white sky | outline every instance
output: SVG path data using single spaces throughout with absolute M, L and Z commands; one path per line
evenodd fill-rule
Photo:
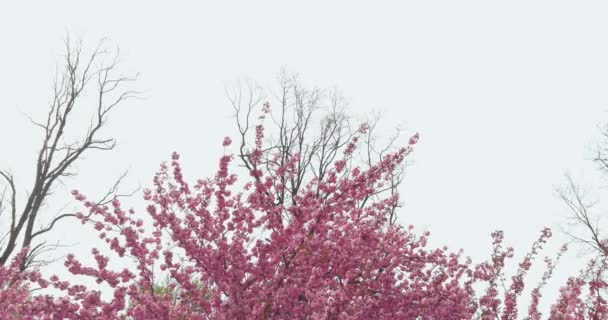
M 402 192 L 407 205 L 401 212 L 401 222 L 432 230 L 434 244 L 447 244 L 454 248 L 462 248 L 477 260 L 489 257 L 490 231 L 501 228 L 519 253 L 526 250 L 543 226 L 563 227 L 567 213 L 553 190 L 564 183 L 563 174 L 569 170 L 583 183 L 597 183 L 592 166 L 588 160 L 599 135 L 598 125 L 608 120 L 608 77 L 608 4 L 598 1 L 484 1 L 375 2 L 373 7 L 355 1 L 311 2 L 296 5 L 277 1 L 213 3 L 199 2 L 107 1 L 93 5 L 78 1 L 44 1 L 8 5 L 0 1 L 0 122 L 1 168 L 10 168 L 23 186 L 32 179 L 33 154 L 40 136 L 23 115 L 44 116 L 54 70 L 66 32 L 83 38 L 91 47 L 104 35 L 122 48 L 123 70 L 143 73 L 136 87 L 146 91 L 147 100 L 128 103 L 116 112 L 108 131 L 119 139 L 119 146 L 114 153 L 93 155 L 79 166 L 82 174 L 65 189 L 78 188 L 90 194 L 100 193 L 124 169 L 130 169 L 129 182 L 149 185 L 155 169 L 174 149 L 184 156 L 186 175 L 192 179 L 209 174 L 215 167 L 222 137 L 234 133 L 231 110 L 223 92 L 225 83 L 246 77 L 271 85 L 281 67 L 300 73 L 306 82 L 322 86 L 338 86 L 349 100 L 353 114 L 364 115 L 372 110 L 384 110 L 387 125 L 403 124 L 408 134 L 419 130 L 421 137 Z M 86 232 L 74 227 L 60 229 L 55 236 L 67 244 L 86 239 Z M 562 269 L 578 270 L 581 260 L 573 253 L 562 263 Z M 566 238 L 559 234 L 553 248 Z

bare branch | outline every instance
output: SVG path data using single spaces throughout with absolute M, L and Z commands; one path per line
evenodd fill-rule
M 17 242 L 21 238 L 21 248 L 31 247 L 32 240 L 52 230 L 58 221 L 75 216 L 69 213 L 57 215 L 50 220 L 45 228 L 35 231 L 34 227 L 48 198 L 53 194 L 53 188 L 60 179 L 77 175 L 73 170 L 74 166 L 86 154 L 93 150 L 109 151 L 115 147 L 117 141 L 112 137 L 100 138 L 99 134 L 106 125 L 110 115 L 114 109 L 128 99 L 137 97 L 137 92 L 125 88 L 125 84 L 136 80 L 136 77 L 129 77 L 115 74 L 118 63 L 118 49 L 108 63 L 106 57 L 111 54 L 111 50 L 107 50 L 106 39 L 102 40 L 90 54 L 84 54 L 81 41 L 74 42 L 66 36 L 64 61 L 57 70 L 53 87 L 53 95 L 48 107 L 48 112 L 44 121 L 36 121 L 29 117 L 31 123 L 43 130 L 41 145 L 38 151 L 33 184 L 28 190 L 28 195 L 22 208 L 17 211 L 15 197 L 15 189 L 13 177 L 5 172 L 0 172 L 12 191 L 11 212 L 11 224 L 9 232 L 5 235 L 6 243 L 0 250 L 0 264 L 4 264 L 18 247 Z M 83 94 L 85 89 L 96 85 L 95 114 L 90 126 L 79 140 L 69 143 L 65 143 L 68 132 L 74 130 L 73 112 L 84 107 Z M 32 261 L 42 248 L 39 244 L 31 248 L 27 261 Z M 115 193 L 118 183 L 113 188 Z M 122 181 L 123 175 L 118 182 Z
M 239 136 L 237 157 L 248 171 L 262 171 L 263 175 L 272 177 L 275 205 L 287 206 L 296 204 L 296 199 L 304 183 L 312 178 L 322 181 L 332 168 L 333 163 L 341 156 L 344 149 L 359 132 L 353 129 L 352 120 L 345 111 L 345 101 L 336 90 L 314 88 L 308 89 L 301 84 L 297 76 L 283 71 L 278 78 L 277 90 L 270 90 L 271 101 L 262 101 L 258 86 L 249 85 L 246 89 L 239 85 L 234 91 L 225 90 L 235 112 L 236 124 Z M 368 152 L 363 162 L 369 166 L 381 159 L 387 153 L 396 149 L 394 145 L 401 134 L 400 130 L 390 137 L 387 144 L 379 145 L 372 129 L 360 142 Z M 397 193 L 397 188 L 403 180 L 403 167 L 398 167 L 384 188 L 380 188 L 381 192 L 369 196 L 377 200 L 384 194 L 389 193 L 393 195 Z M 251 128 L 257 125 L 261 125 L 264 120 L 265 145 L 261 150 L 251 142 L 252 135 Z M 354 160 L 350 160 L 339 179 L 345 178 L 353 165 L 360 165 Z M 401 205 L 397 201 L 389 214 L 391 223 L 396 222 L 395 209 Z M 292 174 L 278 174 L 289 166 L 293 166 Z M 253 152 L 261 153 L 261 158 L 252 161 Z M 291 219 L 290 215 L 285 213 L 283 218 Z M 317 195 L 323 197 L 319 190 L 317 184 Z
M 583 193 L 578 185 L 574 181 L 571 176 L 567 175 L 567 186 L 558 191 L 559 196 L 572 213 L 572 218 L 576 224 L 581 226 L 586 230 L 589 235 L 589 239 L 572 235 L 572 233 L 566 233 L 575 240 L 589 245 L 599 252 L 601 255 L 608 256 L 608 244 L 601 234 L 599 228 L 597 221 L 593 221 L 589 211 L 596 202 L 587 202 Z

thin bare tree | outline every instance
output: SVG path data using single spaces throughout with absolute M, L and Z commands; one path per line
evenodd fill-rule
M 297 201 L 293 198 L 303 186 L 302 184 L 312 178 L 323 180 L 328 172 L 334 160 L 338 160 L 345 147 L 357 133 L 359 126 L 353 124 L 353 118 L 347 113 L 345 99 L 334 89 L 306 88 L 296 75 L 283 70 L 279 75 L 277 88 L 265 90 L 261 87 L 252 83 L 239 84 L 227 91 L 227 95 L 236 114 L 236 123 L 239 134 L 237 156 L 248 170 L 262 170 L 265 174 L 274 175 L 272 168 L 283 167 L 295 159 L 295 176 L 285 176 L 275 178 L 276 204 L 288 205 Z M 379 119 L 377 115 L 365 122 L 367 129 L 360 140 L 359 153 L 346 167 L 359 166 L 371 166 L 381 160 L 389 153 L 396 150 L 401 133 L 399 129 L 385 141 L 378 138 Z M 260 161 L 252 161 L 251 154 L 255 148 L 251 134 L 257 123 L 260 112 L 266 113 L 270 121 L 265 123 L 265 129 L 269 135 Z M 397 189 L 403 180 L 403 172 L 405 165 L 401 165 L 395 172 L 385 187 L 370 197 L 376 197 L 386 192 L 397 196 Z M 397 201 L 388 215 L 390 225 L 396 223 L 395 209 L 402 204 Z M 360 203 L 361 208 L 368 199 Z
M 566 205 L 570 212 L 570 218 L 572 225 L 583 229 L 583 235 L 570 230 L 566 230 L 567 235 L 577 242 L 582 243 L 596 252 L 597 254 L 608 257 L 608 244 L 601 233 L 600 228 L 599 217 L 592 212 L 597 201 L 588 200 L 588 196 L 570 175 L 566 176 L 567 181 L 566 186 L 557 191 L 559 196 Z
M 601 214 L 599 214 L 599 198 L 593 199 L 589 199 L 591 195 L 578 184 L 574 180 L 571 176 L 567 176 L 567 184 L 557 192 L 571 213 L 572 225 L 583 230 L 582 234 L 573 230 L 567 230 L 566 233 L 575 241 L 583 244 L 601 257 L 608 258 L 608 235 L 604 234 L 601 225 Z M 602 176 L 608 177 L 608 125 L 601 129 L 602 140 L 591 160 L 596 164 L 598 170 Z M 592 196 L 597 197 L 599 194 Z
M 5 190 L 0 195 L 0 215 L 7 215 L 8 225 L 0 225 L 0 265 L 6 264 L 12 256 L 23 248 L 29 248 L 29 253 L 22 267 L 24 269 L 36 262 L 36 256 L 54 246 L 44 241 L 45 235 L 49 232 L 62 220 L 76 216 L 75 212 L 50 215 L 44 209 L 54 189 L 64 178 L 76 176 L 75 166 L 84 156 L 92 151 L 108 151 L 114 149 L 116 142 L 114 137 L 103 136 L 103 132 L 113 111 L 126 100 L 137 96 L 137 92 L 126 89 L 126 83 L 136 80 L 136 76 L 124 76 L 117 71 L 118 59 L 118 49 L 109 49 L 107 40 L 101 40 L 91 53 L 84 53 L 81 41 L 74 43 L 68 37 L 65 41 L 65 54 L 57 72 L 46 117 L 39 121 L 30 118 L 31 123 L 42 130 L 42 137 L 35 164 L 33 184 L 26 188 L 18 188 L 13 175 L 7 170 L 0 170 L 0 179 L 4 180 Z M 75 111 L 86 107 L 92 111 L 92 118 L 89 126 L 76 141 L 70 141 L 66 135 L 69 130 L 78 130 L 73 115 Z M 124 178 L 124 173 L 99 202 L 104 202 L 117 195 L 119 182 Z M 24 201 L 19 201 L 19 189 L 27 189 L 27 195 Z M 95 96 L 86 99 L 91 93 Z

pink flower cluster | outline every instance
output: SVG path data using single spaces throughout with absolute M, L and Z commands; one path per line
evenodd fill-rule
M 490 261 L 475 265 L 460 252 L 452 252 L 445 248 L 428 248 L 428 233 L 416 235 L 411 227 L 394 226 L 387 223 L 387 214 L 397 201 L 395 196 L 372 197 L 418 142 L 418 133 L 409 140 L 408 145 L 368 168 L 345 169 L 344 162 L 349 160 L 357 144 L 356 137 L 345 148 L 342 159 L 336 159 L 334 167 L 322 181 L 313 178 L 287 203 L 277 202 L 276 189 L 281 180 L 298 173 L 294 165 L 274 169 L 267 174 L 253 168 L 248 181 L 238 184 L 237 175 L 230 172 L 233 156 L 223 155 L 214 177 L 189 184 L 184 178 L 178 154 L 173 154 L 171 162 L 163 165 L 155 176 L 153 189 L 143 192 L 151 224 L 147 224 L 132 210 L 125 210 L 117 199 L 107 206 L 98 206 L 77 191 L 73 194 L 90 212 L 80 215 L 82 222 L 90 225 L 107 245 L 107 250 L 91 249 L 95 265 L 84 265 L 73 254 L 67 257 L 65 265 L 71 274 L 92 278 L 110 294 L 105 297 L 101 290 L 63 281 L 55 276 L 45 280 L 35 271 L 18 272 L 23 253 L 9 267 L 0 267 L 0 319 L 412 319 L 517 319 L 517 300 L 524 288 L 526 272 L 552 233 L 546 228 L 524 258 L 501 299 L 501 283 L 504 279 L 505 260 L 513 256 L 513 249 L 503 247 L 503 232 L 492 233 L 494 247 Z M 585 274 L 570 279 L 552 308 L 548 319 L 607 319 L 606 302 L 599 293 L 606 285 L 602 278 L 605 267 L 593 264 Z M 537 309 L 541 288 L 551 275 L 555 263 L 547 259 L 547 269 L 540 284 L 533 292 L 527 318 L 540 319 L 542 315 Z M 256 148 L 251 155 L 256 163 L 262 159 L 263 126 L 257 126 L 255 134 Z M 53 288 L 61 293 L 52 295 L 34 295 L 28 290 L 34 285 Z M 123 259 L 133 267 L 116 268 L 109 262 Z M 475 288 L 478 284 L 486 287 L 479 298 Z M 166 275 L 170 280 L 163 289 L 158 285 Z M 231 141 L 226 137 L 222 145 L 228 147 Z M 591 280 L 585 280 L 591 274 L 597 275 Z M 588 286 L 588 295 L 582 292 Z

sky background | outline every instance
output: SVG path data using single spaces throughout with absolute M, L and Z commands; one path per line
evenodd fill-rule
M 305 83 L 322 87 L 337 86 L 349 102 L 350 113 L 362 117 L 381 110 L 387 128 L 400 125 L 406 130 L 402 143 L 415 131 L 421 135 L 402 189 L 405 204 L 399 221 L 432 231 L 432 243 L 461 249 L 478 261 L 489 257 L 491 231 L 501 228 L 518 253 L 525 252 L 544 226 L 554 227 L 557 236 L 547 252 L 551 256 L 567 238 L 558 230 L 566 225 L 568 213 L 554 191 L 565 183 L 564 174 L 568 172 L 600 197 L 603 185 L 589 160 L 599 140 L 599 126 L 608 121 L 608 5 L 600 1 L 418 2 L 375 2 L 373 7 L 357 1 L 309 1 L 302 5 L 276 1 L 207 3 L 203 2 L 106 1 L 94 4 L 81 1 L 38 2 L 0 3 L 0 168 L 8 168 L 16 175 L 22 199 L 33 176 L 34 151 L 42 136 L 23 114 L 38 118 L 45 115 L 55 68 L 62 55 L 62 41 L 67 33 L 84 40 L 85 48 L 92 48 L 104 36 L 121 49 L 121 71 L 142 73 L 135 88 L 146 92 L 143 100 L 127 102 L 115 113 L 106 132 L 119 139 L 115 152 L 90 154 L 78 167 L 81 174 L 59 190 L 79 189 L 90 195 L 101 194 L 123 170 L 129 169 L 128 186 L 149 186 L 155 169 L 175 151 L 182 153 L 185 172 L 190 179 L 207 176 L 216 168 L 223 136 L 236 133 L 224 87 L 229 83 L 245 77 L 272 86 L 281 67 L 300 74 Z M 91 232 L 65 224 L 52 235 L 78 252 L 85 248 Z M 557 280 L 577 271 L 584 261 L 575 247 L 559 266 Z M 59 207 L 70 202 L 60 191 L 51 206 Z

